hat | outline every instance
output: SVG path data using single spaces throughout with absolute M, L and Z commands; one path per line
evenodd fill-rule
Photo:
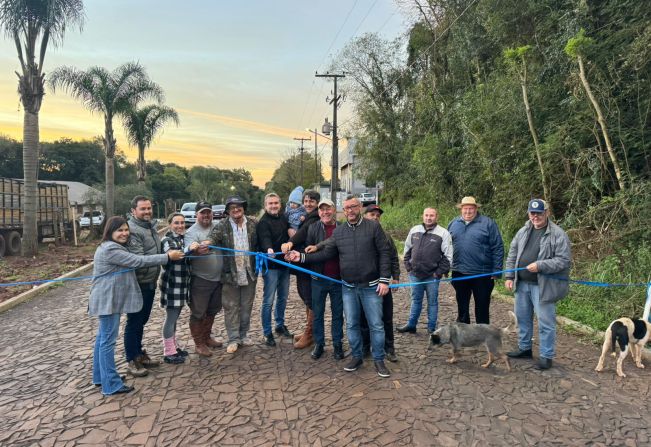
M 292 202 L 294 203 L 301 204 L 302 202 L 303 195 L 304 189 L 302 186 L 297 186 L 297 187 L 293 189 L 289 196 L 288 202 Z
M 331 200 L 327 198 L 323 198 L 318 204 L 318 208 L 320 208 L 322 204 L 323 205 L 327 205 L 334 208 L 335 206 L 334 202 Z
M 381 214 L 383 214 L 383 210 L 377 205 L 375 204 L 370 204 L 372 205 L 368 205 L 365 210 L 365 214 L 370 212 L 377 211 Z
M 529 201 L 528 208 L 528 212 L 539 213 L 541 213 L 547 210 L 547 205 L 545 201 L 541 199 L 531 199 L 533 200 Z
M 226 199 L 225 204 L 225 209 L 227 213 L 229 209 L 230 204 L 231 205 L 239 205 L 243 207 L 246 211 L 247 204 L 247 201 L 240 197 L 240 196 L 234 195 L 236 196 L 231 196 Z
M 465 196 L 467 197 L 463 197 L 460 203 L 456 205 L 457 208 L 461 208 L 466 205 L 470 205 L 475 206 L 478 208 L 482 206 L 480 204 L 476 202 L 475 198 L 471 196 Z
M 195 212 L 198 213 L 205 209 L 208 209 L 212 211 L 212 206 L 209 202 L 205 201 L 200 201 L 196 204 L 195 208 Z

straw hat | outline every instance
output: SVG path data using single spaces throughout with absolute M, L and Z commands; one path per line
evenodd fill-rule
M 482 206 L 480 204 L 476 202 L 475 198 L 471 196 L 465 196 L 467 197 L 463 197 L 460 203 L 456 205 L 457 208 L 461 208 L 466 205 L 470 205 L 475 206 L 478 208 Z

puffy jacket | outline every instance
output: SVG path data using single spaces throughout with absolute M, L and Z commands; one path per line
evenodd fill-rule
M 349 284 L 372 286 L 377 285 L 379 281 L 389 285 L 391 281 L 391 258 L 390 247 L 385 234 L 379 223 L 360 217 L 359 222 L 352 224 L 347 222 L 338 226 L 331 237 L 324 242 L 322 251 L 309 254 L 301 254 L 301 262 L 308 263 L 316 263 L 324 261 L 338 255 L 339 259 L 342 279 Z
M 461 217 L 455 218 L 448 226 L 448 230 L 452 238 L 454 249 L 452 265 L 452 270 L 461 273 L 473 275 L 501 271 L 503 266 L 504 250 L 503 241 L 497 224 L 489 217 L 479 214 L 468 225 Z
M 569 273 L 571 262 L 571 251 L 569 237 L 560 227 L 549 220 L 547 228 L 541 239 L 537 260 L 538 270 L 538 283 L 541 302 L 552 303 L 558 301 L 567 295 L 569 291 Z M 520 258 L 532 231 L 533 225 L 528 221 L 516 234 L 511 242 L 506 264 L 506 270 L 515 269 L 519 262 Z M 518 280 L 515 272 L 507 272 L 504 278 L 514 280 L 514 290 L 516 289 Z
M 440 277 L 449 272 L 453 255 L 452 240 L 449 232 L 437 224 L 432 229 L 428 229 L 422 224 L 413 227 L 410 231 L 405 242 L 404 253 L 404 261 L 406 270 L 417 278 L 422 279 L 431 277 L 434 275 Z
M 261 218 L 257 225 L 258 243 L 258 248 L 260 252 L 266 253 L 270 247 L 276 253 L 281 251 L 281 245 L 289 240 L 288 231 L 288 221 L 284 214 L 272 215 L 266 212 Z M 286 269 L 286 267 L 274 262 L 268 262 L 268 269 Z
M 153 220 L 149 222 L 143 221 L 131 216 L 128 221 L 130 235 L 128 249 L 132 254 L 144 255 L 161 254 L 161 246 L 160 239 L 156 230 L 157 221 Z M 152 267 L 141 268 L 136 271 L 137 282 L 143 284 L 156 283 L 161 270 L 161 266 L 150 266 Z

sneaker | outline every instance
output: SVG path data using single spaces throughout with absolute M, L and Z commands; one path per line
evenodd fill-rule
M 242 346 L 252 346 L 255 344 L 253 340 L 250 337 L 246 336 L 242 338 L 241 341 Z
M 135 377 L 143 377 L 148 375 L 148 371 L 144 368 L 144 366 L 140 364 L 138 360 L 136 359 L 137 360 L 132 360 L 128 362 L 127 368 L 127 372 L 131 375 Z
M 385 365 L 383 360 L 373 362 L 375 363 L 375 367 L 379 377 L 386 378 L 391 376 L 390 372 Z
M 540 370 L 546 370 L 551 368 L 552 366 L 552 359 L 551 359 L 540 357 L 538 361 L 534 366 L 535 369 Z
M 276 346 L 276 343 L 273 334 L 269 334 L 265 336 L 265 345 L 272 347 Z
M 387 360 L 394 363 L 398 361 L 398 358 L 393 349 L 389 350 L 386 350 L 385 352 L 385 356 L 386 360 Z
M 507 355 L 508 357 L 513 358 L 532 358 L 532 350 L 530 349 L 523 350 L 521 349 L 517 349 L 519 350 L 508 352 Z
M 177 348 L 177 355 L 178 355 L 182 357 L 187 357 L 189 356 L 189 352 L 186 350 L 182 350 L 184 349 Z
M 416 332 L 416 328 L 414 327 L 412 327 L 407 324 L 400 326 L 396 328 L 397 332 L 402 333 L 411 333 L 415 334 Z
M 142 353 L 137 359 L 140 364 L 146 368 L 154 367 L 158 367 L 161 363 L 157 360 L 154 360 L 150 358 L 145 350 L 143 350 Z
M 234 342 L 232 342 L 228 344 L 226 351 L 227 353 L 231 354 L 235 353 L 238 349 L 238 343 Z
M 344 367 L 344 371 L 350 372 L 355 371 L 363 364 L 363 360 L 361 358 L 357 358 L 353 357 L 349 363 Z
M 113 393 L 112 394 L 112 395 L 117 394 L 123 394 L 128 393 L 134 391 L 134 387 L 133 386 L 123 385 L 122 387 Z
M 289 331 L 285 325 L 281 325 L 283 326 L 277 327 L 275 329 L 275 333 L 284 337 L 289 337 L 287 338 L 293 337 L 293 334 Z
M 177 353 L 177 354 L 166 356 L 163 357 L 164 362 L 170 364 L 180 364 L 185 362 L 185 357 L 182 356 Z

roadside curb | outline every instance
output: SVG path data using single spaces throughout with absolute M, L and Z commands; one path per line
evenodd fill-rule
M 58 282 L 47 283 L 40 285 L 7 300 L 1 303 L 0 304 L 0 314 L 10 309 L 39 295 L 54 286 L 61 283 L 57 281 Z M 60 280 L 80 276 L 93 268 L 95 262 L 90 262 L 90 263 L 82 266 L 55 279 Z
M 556 319 L 558 324 L 562 327 L 578 332 L 584 335 L 592 336 L 596 338 L 600 339 L 599 346 L 602 344 L 606 332 L 597 330 L 584 324 L 577 322 L 566 317 L 557 315 Z M 504 295 L 497 292 L 493 292 L 492 297 L 504 302 L 514 303 L 514 297 L 508 295 Z M 647 348 L 643 348 L 642 353 L 642 358 L 647 361 L 651 361 L 651 350 Z M 628 355 L 632 357 L 632 353 Z

